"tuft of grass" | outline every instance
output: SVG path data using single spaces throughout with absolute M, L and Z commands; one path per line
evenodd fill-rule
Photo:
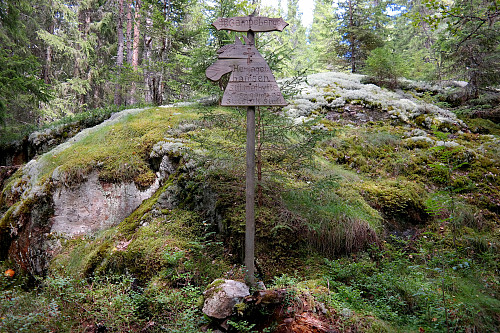
M 381 219 L 379 214 L 374 210 L 356 193 L 342 188 L 336 189 L 338 185 L 334 179 L 327 178 L 319 180 L 304 187 L 291 189 L 284 193 L 283 197 L 288 208 L 304 218 L 307 232 L 307 238 L 311 244 L 325 256 L 332 257 L 339 254 L 355 252 L 364 249 L 369 245 L 378 242 L 377 234 L 381 226 Z

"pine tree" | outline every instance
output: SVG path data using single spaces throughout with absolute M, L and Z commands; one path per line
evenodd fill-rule
M 441 37 L 440 44 L 444 51 L 446 59 L 452 62 L 452 66 L 448 67 L 448 72 L 455 72 L 468 82 L 467 91 L 467 98 L 479 98 L 480 89 L 500 83 L 500 9 L 497 1 L 487 0 L 477 0 L 471 1 L 457 0 L 452 7 L 441 6 L 441 14 L 446 18 L 447 28 L 445 32 Z

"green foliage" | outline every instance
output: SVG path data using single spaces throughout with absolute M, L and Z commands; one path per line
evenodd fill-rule
M 67 331 L 92 328 L 96 330 L 101 329 L 111 332 L 137 332 L 143 330 L 158 331 L 162 329 L 167 329 L 171 332 L 187 332 L 192 333 L 199 332 L 199 322 L 202 316 L 195 304 L 201 295 L 201 289 L 191 286 L 187 286 L 180 289 L 159 288 L 153 285 L 142 287 L 137 286 L 136 280 L 129 276 L 108 276 L 83 280 L 56 275 L 45 278 L 42 285 L 32 292 L 26 292 L 19 288 L 0 291 L 1 302 L 0 311 L 2 318 L 0 322 L 0 330 L 10 332 L 20 332 Z
M 281 288 L 292 287 L 296 286 L 299 281 L 298 280 L 298 279 L 288 275 L 285 273 L 280 276 L 275 276 L 273 280 L 273 286 L 276 288 Z
M 346 0 L 338 3 L 338 8 L 337 12 L 340 23 L 338 28 L 338 32 L 342 38 L 336 46 L 337 54 L 346 61 L 346 67 L 350 68 L 351 72 L 356 73 L 364 66 L 365 61 L 368 56 L 370 51 L 378 47 L 382 46 L 382 23 L 384 18 L 382 5 L 373 7 L 363 0 Z
M 64 128 L 62 135 L 66 135 L 64 139 L 67 139 L 69 133 L 73 133 L 77 129 L 83 129 L 97 125 L 110 117 L 113 114 L 126 108 L 112 105 L 104 108 L 93 109 L 76 114 L 67 116 L 53 122 L 45 123 L 40 126 L 36 126 L 32 124 L 26 124 L 20 123 L 16 125 L 10 124 L 0 129 L 0 145 L 6 145 L 15 141 L 20 141 L 35 131 L 41 131 L 60 127 Z
M 257 332 L 257 331 L 251 329 L 256 326 L 254 325 L 256 324 L 247 323 L 249 322 L 243 320 L 239 321 L 235 321 L 229 320 L 228 323 L 231 326 L 238 332 L 242 332 L 251 333 Z
M 260 107 L 257 113 L 257 126 L 256 130 L 257 136 L 256 149 L 261 155 L 260 161 L 263 173 L 274 175 L 278 170 L 287 171 L 297 170 L 313 163 L 314 148 L 317 143 L 330 133 L 312 132 L 311 127 L 316 124 L 313 122 L 296 124 L 273 109 Z M 208 109 L 203 111 L 203 119 L 205 123 L 211 130 L 195 134 L 192 138 L 200 143 L 202 148 L 206 149 L 210 157 L 224 160 L 242 166 L 245 153 L 245 115 L 238 109 L 223 110 L 219 109 Z M 238 171 L 243 172 L 240 167 Z
M 309 33 L 309 38 L 310 44 L 313 50 L 313 55 L 315 59 L 312 65 L 315 70 L 320 72 L 326 70 L 337 63 L 337 54 L 335 48 L 341 37 L 337 31 L 338 27 L 337 15 L 335 13 L 332 1 L 326 0 L 315 0 L 314 14 L 312 26 Z
M 422 3 L 428 8 L 433 11 L 433 15 L 416 15 L 416 22 L 426 22 L 431 28 L 436 29 L 441 25 L 445 25 L 445 30 L 441 33 L 436 47 L 444 54 L 444 58 L 450 62 L 447 72 L 460 75 L 470 83 L 466 88 L 467 92 L 467 98 L 478 98 L 480 89 L 490 85 L 496 85 L 499 81 L 498 69 L 499 61 L 498 50 L 500 39 L 497 33 L 499 23 L 498 18 L 499 14 L 496 1 L 458 1 L 451 4 L 432 0 L 427 0 Z
M 49 87 L 39 78 L 40 63 L 30 47 L 27 29 L 23 18 L 31 16 L 33 10 L 27 1 L 9 2 L 1 1 L 0 7 L 0 122 L 2 126 L 23 122 L 33 123 L 36 119 L 38 104 L 42 102 L 46 102 L 50 99 Z
M 377 48 L 371 51 L 370 54 L 366 60 L 366 64 L 365 71 L 376 79 L 380 86 L 386 84 L 390 87 L 396 87 L 398 79 L 406 75 L 407 71 L 405 62 L 401 54 L 392 47 L 386 44 L 382 47 Z
M 325 260 L 328 268 L 324 277 L 332 293 L 328 301 L 337 306 L 350 308 L 359 312 L 371 313 L 405 331 L 416 331 L 420 328 L 437 332 L 445 331 L 452 328 L 464 332 L 471 329 L 492 329 L 498 325 L 489 315 L 499 305 L 498 300 L 490 296 L 483 286 L 473 283 L 482 274 L 480 264 L 470 258 L 465 260 L 458 255 L 436 245 L 431 239 L 437 236 L 428 234 L 412 241 L 395 238 L 381 249 L 373 248 L 369 253 L 371 257 L 363 256 L 355 261 L 347 259 Z

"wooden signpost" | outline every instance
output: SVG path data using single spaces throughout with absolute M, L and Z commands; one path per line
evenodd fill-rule
M 266 61 L 255 47 L 255 32 L 282 31 L 288 24 L 281 18 L 272 18 L 250 15 L 245 17 L 218 18 L 213 24 L 217 30 L 228 30 L 240 32 L 247 32 L 247 36 L 243 37 L 245 44 L 237 37 L 234 44 L 225 45 L 217 51 L 218 55 L 218 60 L 206 70 L 206 76 L 213 81 L 218 81 L 224 74 L 231 73 L 228 84 L 222 98 L 221 106 L 247 106 L 246 174 L 246 217 L 245 240 L 245 257 L 244 262 L 247 270 L 246 279 L 248 284 L 255 285 L 255 268 L 254 264 L 255 250 L 255 215 L 254 211 L 255 201 L 255 106 L 286 106 L 287 104 Z

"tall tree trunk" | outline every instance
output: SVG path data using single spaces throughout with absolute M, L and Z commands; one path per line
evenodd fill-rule
M 118 45 L 116 65 L 117 65 L 117 74 L 118 80 L 121 80 L 120 76 L 124 58 L 124 45 L 123 22 L 123 17 L 124 11 L 123 4 L 124 0 L 118 0 L 118 4 L 119 8 L 118 12 L 117 29 Z M 115 86 L 114 105 L 122 105 L 122 92 L 121 94 L 122 87 L 120 82 L 117 82 Z
M 153 23 L 150 12 L 149 11 L 145 20 L 146 24 L 145 29 L 144 41 L 143 60 L 144 73 L 145 87 L 145 102 L 149 104 L 153 101 L 153 88 L 151 64 L 152 43 L 152 39 L 150 31 L 152 27 Z
M 350 34 L 350 38 L 351 66 L 351 72 L 354 73 L 356 72 L 356 55 L 357 57 L 355 45 L 354 26 L 354 10 L 352 2 L 352 0 L 348 0 L 349 10 L 349 18 Z
M 139 54 L 140 32 L 140 10 L 141 4 L 140 0 L 136 0 L 136 4 L 134 20 L 134 33 L 133 42 L 132 63 L 132 67 L 134 71 L 138 71 L 139 59 Z
M 168 80 L 170 73 L 166 73 L 165 69 L 161 69 L 156 75 L 154 83 L 154 103 L 157 105 L 161 105 L 167 98 L 165 96 L 165 80 Z M 171 48 L 170 31 L 168 27 L 167 27 L 162 38 L 162 45 L 160 49 L 159 56 L 163 63 L 168 63 L 169 52 Z M 165 0 L 163 4 L 163 15 L 166 23 L 170 18 L 171 12 L 171 0 Z
M 140 0 L 136 0 L 135 4 L 134 27 L 133 47 L 132 54 L 132 68 L 135 73 L 138 71 L 139 65 L 139 59 L 140 25 L 140 10 L 141 4 Z M 136 83 L 134 78 L 131 87 L 131 104 L 137 103 L 136 92 Z
M 132 18 L 132 5 L 133 7 L 132 1 L 134 0 L 127 0 L 127 28 L 126 32 L 127 48 L 127 62 L 130 66 L 132 63 L 132 33 L 133 29 Z
M 52 48 L 50 44 L 47 44 L 47 46 L 45 52 L 45 63 L 43 67 L 43 77 L 44 81 L 47 85 L 51 83 L 51 76 L 52 54 Z M 48 6 L 50 23 L 47 31 L 52 35 L 54 34 L 55 26 L 54 17 L 54 13 L 52 1 L 49 1 Z

